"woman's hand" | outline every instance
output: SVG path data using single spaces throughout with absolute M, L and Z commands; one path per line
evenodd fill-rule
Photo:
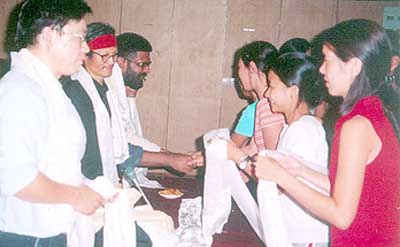
M 272 158 L 259 155 L 255 158 L 255 162 L 253 163 L 255 167 L 255 174 L 258 179 L 261 179 L 273 181 L 277 183 L 279 179 L 283 174 L 285 172 L 284 168 L 279 165 L 278 161 Z

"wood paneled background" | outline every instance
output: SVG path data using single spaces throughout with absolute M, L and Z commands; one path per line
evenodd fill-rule
M 267 40 L 279 47 L 287 38 L 298 37 L 311 38 L 320 31 L 342 20 L 353 18 L 367 18 L 382 23 L 384 6 L 400 6 L 400 1 L 354 1 L 332 0 L 169 0 L 87 0 L 95 12 L 87 18 L 88 22 L 97 21 L 107 22 L 114 26 L 118 33 L 129 31 L 140 33 L 151 41 L 154 49 L 152 53 L 152 71 L 138 97 L 138 106 L 145 134 L 151 140 L 171 150 L 184 152 L 195 148 L 195 140 L 211 129 L 232 126 L 237 114 L 247 103 L 239 98 L 233 85 L 223 84 L 223 78 L 231 78 L 232 74 L 231 68 L 234 51 L 245 43 L 255 40 Z M 18 0 L 0 0 L 0 39 L 4 41 L 6 24 L 9 13 Z M 0 47 L 0 57 L 8 57 L 3 47 Z

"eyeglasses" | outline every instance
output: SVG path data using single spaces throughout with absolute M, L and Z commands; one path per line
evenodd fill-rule
M 111 54 L 100 54 L 92 50 L 90 52 L 95 54 L 101 57 L 102 62 L 105 63 L 109 61 L 110 59 L 111 58 L 114 63 L 117 59 L 118 55 L 117 53 Z
M 125 57 L 125 59 L 132 63 L 133 63 L 140 68 L 143 69 L 147 67 L 150 67 L 152 63 L 152 61 L 140 62 L 136 62 L 130 59 Z
M 60 33 L 63 35 L 70 35 L 72 36 L 80 39 L 81 43 L 85 43 L 86 41 L 86 36 L 81 34 L 77 33 L 66 32 L 62 30 L 60 30 Z

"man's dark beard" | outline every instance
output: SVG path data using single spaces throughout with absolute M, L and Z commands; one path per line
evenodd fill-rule
M 128 70 L 124 73 L 123 74 L 124 84 L 132 89 L 137 90 L 143 87 L 143 80 L 144 82 L 146 75 L 147 77 L 147 73 L 138 73 L 134 72 L 131 68 L 128 67 Z

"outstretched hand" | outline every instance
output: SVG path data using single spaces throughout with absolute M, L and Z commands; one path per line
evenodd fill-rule
M 204 158 L 200 150 L 196 152 L 188 152 L 187 154 L 191 156 L 192 158 L 193 159 L 189 162 L 192 167 L 195 168 L 204 166 Z
M 174 153 L 169 153 L 169 161 L 170 159 L 169 165 L 174 169 L 180 172 L 185 173 L 189 173 L 196 167 L 191 163 L 193 163 L 193 159 L 191 155 L 186 154 Z

